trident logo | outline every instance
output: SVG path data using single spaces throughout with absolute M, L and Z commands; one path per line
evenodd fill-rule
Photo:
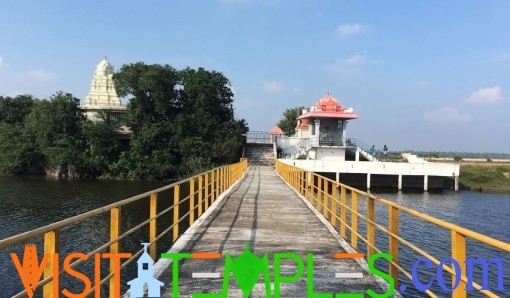
M 228 276 L 231 271 L 245 297 L 248 297 L 253 289 L 261 273 L 264 272 L 264 282 L 266 294 L 266 297 L 271 297 L 270 275 L 268 257 L 267 252 L 262 259 L 260 258 L 250 251 L 248 244 L 244 253 L 243 253 L 233 260 L 227 252 L 226 257 L 224 271 L 224 276 Z M 229 278 L 224 278 L 222 287 L 223 293 L 223 297 L 228 297 Z
M 11 257 L 17 270 L 28 297 L 32 298 L 37 285 L 42 276 L 45 266 L 48 260 L 49 255 L 44 255 L 44 256 L 40 264 L 38 260 L 36 245 L 34 244 L 26 244 L 24 250 L 23 261 L 22 265 L 16 253 L 11 253 Z

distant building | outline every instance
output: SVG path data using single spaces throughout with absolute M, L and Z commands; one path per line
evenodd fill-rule
M 87 118 L 93 120 L 97 120 L 97 113 L 103 111 L 108 112 L 113 118 L 121 118 L 123 114 L 127 114 L 127 108 L 122 103 L 116 92 L 112 77 L 114 72 L 113 66 L 108 61 L 106 56 L 97 66 L 92 79 L 90 90 L 85 99 L 84 105 L 82 107 L 85 111 Z
M 275 126 L 270 130 L 269 134 L 271 138 L 271 143 L 275 143 L 278 137 L 284 136 L 285 134 L 281 129 L 279 126 Z
M 150 243 L 142 243 L 144 246 L 144 252 L 137 261 L 138 267 L 138 277 L 132 280 L 127 283 L 130 288 L 130 297 L 144 297 L 144 288 L 146 285 L 148 293 L 148 297 L 160 297 L 161 287 L 165 284 L 153 277 L 153 267 L 154 261 L 147 252 L 147 248 Z

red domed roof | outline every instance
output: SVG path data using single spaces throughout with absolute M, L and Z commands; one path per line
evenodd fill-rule
M 345 110 L 345 107 L 341 107 L 339 101 L 331 96 L 330 97 L 329 92 L 327 92 L 326 96 L 322 98 L 316 103 L 316 107 L 318 110 L 327 111 L 341 111 Z
M 328 91 L 326 95 L 317 101 L 315 106 L 298 117 L 298 119 L 313 118 L 329 118 L 352 119 L 356 119 L 360 117 L 354 113 L 352 108 L 346 110 L 346 107 L 340 105 L 339 101 L 331 96 Z
M 284 132 L 277 126 L 276 126 L 272 128 L 269 133 L 271 135 L 284 135 Z

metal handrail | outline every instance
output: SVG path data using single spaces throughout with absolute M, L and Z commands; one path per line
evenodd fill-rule
M 411 280 L 412 275 L 399 264 L 399 243 L 406 246 L 438 265 L 440 261 L 424 250 L 398 235 L 399 212 L 404 212 L 416 218 L 435 225 L 450 231 L 452 240 L 451 256 L 461 265 L 460 284 L 452 293 L 452 297 L 466 297 L 466 286 L 469 282 L 480 292 L 489 297 L 499 297 L 489 290 L 479 290 L 480 285 L 467 279 L 463 265 L 466 259 L 466 238 L 472 239 L 505 252 L 510 252 L 510 244 L 461 227 L 376 196 L 330 179 L 309 171 L 277 161 L 276 170 L 289 185 L 308 199 L 325 217 L 336 230 L 338 220 L 340 236 L 348 240 L 354 249 L 358 249 L 358 238 L 366 244 L 368 256 L 384 250 L 376 247 L 375 236 L 375 229 L 380 230 L 389 237 L 388 252 L 393 256 L 393 260 L 389 262 L 389 272 L 395 282 L 397 288 L 399 272 Z M 375 221 L 376 202 L 389 208 L 388 228 Z M 358 211 L 358 200 L 359 196 L 367 200 L 367 214 L 363 214 Z M 366 238 L 358 232 L 358 217 L 366 221 L 367 233 Z M 449 266 L 443 266 L 443 270 L 455 277 L 459 274 Z M 351 198 L 351 206 L 347 205 L 347 194 L 349 190 Z M 432 297 L 437 296 L 428 289 L 425 293 Z M 350 213 L 351 223 L 347 223 L 347 212 Z M 346 229 L 351 231 L 350 237 L 347 237 Z
M 371 153 L 371 146 L 356 138 L 338 139 L 340 138 L 317 138 L 311 137 L 302 140 L 297 144 L 286 149 L 281 153 L 279 157 L 284 158 L 296 158 L 296 155 L 302 151 L 307 151 L 313 147 L 343 147 L 354 148 L 356 147 L 363 151 L 367 154 L 371 156 L 376 160 L 380 158 L 379 151 L 374 152 L 374 154 Z
M 238 180 L 242 177 L 248 166 L 247 159 L 241 158 L 240 162 L 225 166 L 218 167 L 211 170 L 157 189 L 140 194 L 109 205 L 26 232 L 0 240 L 0 250 L 22 243 L 40 236 L 44 236 L 44 254 L 52 254 L 60 251 L 60 231 L 65 228 L 90 219 L 110 211 L 111 216 L 110 225 L 110 241 L 94 249 L 86 255 L 90 256 L 109 247 L 112 253 L 119 252 L 119 242 L 127 236 L 149 224 L 149 254 L 155 260 L 157 249 L 157 240 L 173 230 L 173 244 L 181 234 L 179 230 L 179 223 L 188 218 L 190 227 L 194 222 L 196 213 L 198 218 L 212 205 L 217 198 Z M 120 232 L 120 221 L 121 207 L 143 199 L 150 199 L 150 217 L 122 234 Z M 45 270 L 43 280 L 39 281 L 34 292 L 43 287 L 43 298 L 54 297 L 53 288 L 51 284 L 53 279 L 53 258 L 48 258 L 47 270 Z M 158 213 L 157 209 L 158 193 L 174 189 L 174 204 Z M 156 220 L 161 216 L 173 210 L 173 224 L 158 235 L 156 229 Z M 111 265 L 109 274 L 101 280 L 100 286 L 110 280 L 110 297 L 114 297 L 113 274 L 113 269 Z M 143 252 L 143 248 L 122 263 L 120 268 L 124 268 Z M 183 215 L 179 215 L 179 206 L 189 201 L 189 211 Z M 183 184 L 189 187 L 189 195 L 180 199 L 180 188 Z M 69 265 L 72 269 L 84 261 L 80 259 Z M 26 295 L 26 290 L 18 293 L 13 297 L 22 297 Z M 59 271 L 59 275 L 63 273 L 63 269 Z M 92 288 L 89 295 L 96 289 Z
M 272 143 L 272 138 L 269 132 L 267 131 L 249 131 L 244 135 L 246 138 L 246 143 L 251 143 L 268 144 Z

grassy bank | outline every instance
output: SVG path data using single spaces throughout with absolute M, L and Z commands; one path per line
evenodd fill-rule
M 507 163 L 479 162 L 481 163 L 463 162 L 462 161 L 460 171 L 460 184 L 465 187 L 475 191 L 498 193 L 510 193 L 510 165 Z

